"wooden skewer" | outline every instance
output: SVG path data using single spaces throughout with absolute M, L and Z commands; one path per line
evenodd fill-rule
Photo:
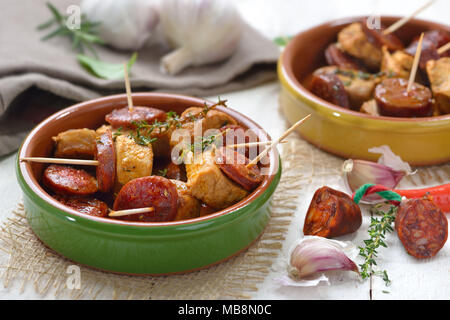
M 111 210 L 108 215 L 111 217 L 118 217 L 130 215 L 137 214 L 152 212 L 154 211 L 154 207 L 149 207 L 145 208 L 131 209 L 125 210 L 121 210 L 117 211 Z
M 283 140 L 298 127 L 311 117 L 311 114 L 304 118 L 299 121 L 290 128 L 282 135 L 277 139 L 274 141 L 255 158 L 248 164 L 245 166 L 248 168 L 258 163 L 271 149 Z
M 437 53 L 440 55 L 444 53 L 448 50 L 450 49 L 450 42 L 448 43 L 437 50 Z
M 131 88 L 128 73 L 128 68 L 127 63 L 124 63 L 124 70 L 125 84 L 127 97 L 128 103 L 129 112 L 132 112 L 134 107 L 133 104 L 131 93 Z
M 225 147 L 230 148 L 247 147 L 258 146 L 265 145 L 269 145 L 273 142 L 271 141 L 265 141 L 263 142 L 258 142 L 244 143 L 240 144 L 228 145 Z M 285 140 L 278 142 L 281 144 L 289 142 Z
M 62 164 L 83 165 L 97 166 L 100 163 L 96 160 L 92 160 L 74 159 L 53 158 L 37 157 L 24 157 L 19 159 L 21 161 L 26 161 L 44 163 Z
M 390 27 L 383 31 L 383 35 L 387 35 L 391 33 L 394 32 L 400 28 L 423 11 L 433 4 L 437 0 L 432 0 L 427 3 L 418 9 L 409 16 L 405 17 L 402 19 L 391 25 Z
M 418 68 L 419 65 L 422 48 L 423 39 L 424 37 L 424 33 L 422 33 L 420 37 L 419 41 L 414 60 L 413 65 L 410 76 L 407 89 L 407 92 L 410 92 L 411 89 L 413 84 L 414 84 Z

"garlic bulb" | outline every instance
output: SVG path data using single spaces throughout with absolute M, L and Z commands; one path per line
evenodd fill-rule
M 162 30 L 168 42 L 175 50 L 162 58 L 161 63 L 161 67 L 162 71 L 170 74 L 177 74 L 185 68 L 189 66 L 197 66 L 221 61 L 227 58 L 234 53 L 239 43 L 243 24 L 242 19 L 229 0 L 163 0 L 159 9 Z
M 81 9 L 89 21 L 101 23 L 98 28 L 98 35 L 104 42 L 118 49 L 127 50 L 136 50 L 142 47 L 149 38 L 159 22 L 159 18 L 156 6 L 158 1 L 146 0 L 83 0 L 81 4 Z
M 359 273 L 358 268 L 354 262 L 347 256 L 344 250 L 346 246 L 341 242 L 320 237 L 313 236 L 309 236 L 302 239 L 302 240 L 293 250 L 290 257 L 291 275 L 298 279 L 302 279 L 306 277 L 312 276 L 322 272 L 333 270 L 352 271 Z

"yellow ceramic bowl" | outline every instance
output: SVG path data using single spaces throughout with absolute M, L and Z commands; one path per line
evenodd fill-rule
M 312 114 L 311 118 L 298 129 L 303 138 L 321 149 L 344 158 L 361 159 L 372 161 L 376 161 L 379 156 L 368 152 L 370 148 L 388 144 L 394 152 L 412 165 L 417 166 L 440 164 L 450 161 L 450 115 L 436 117 L 416 118 L 375 117 L 352 111 L 327 102 L 308 91 L 302 84 L 313 71 L 326 64 L 324 56 L 324 51 L 329 44 L 336 41 L 337 34 L 345 26 L 356 21 L 360 21 L 362 16 L 329 22 L 313 28 L 299 34 L 291 41 L 284 51 L 278 63 L 278 73 L 282 86 L 280 97 L 281 109 L 290 123 L 294 123 L 308 114 Z M 416 36 L 426 30 L 441 29 L 450 32 L 450 27 L 422 20 L 413 20 L 396 32 L 397 36 L 407 45 Z M 382 22 L 386 25 L 390 25 L 399 19 L 399 17 L 383 17 Z

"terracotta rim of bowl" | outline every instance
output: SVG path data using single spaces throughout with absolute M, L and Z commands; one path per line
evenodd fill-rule
M 274 180 L 279 171 L 280 165 L 280 159 L 277 149 L 273 148 L 269 153 L 270 164 L 269 169 L 269 173 L 260 186 L 245 198 L 239 202 L 231 206 L 224 209 L 202 217 L 178 221 L 166 222 L 135 222 L 97 217 L 81 213 L 61 204 L 52 197 L 40 186 L 39 182 L 35 179 L 29 162 L 20 162 L 18 167 L 25 182 L 30 188 L 33 193 L 46 202 L 57 209 L 69 214 L 85 219 L 106 224 L 139 227 L 157 227 L 172 226 L 189 225 L 212 220 L 216 218 L 230 214 L 250 204 L 259 197 L 267 190 Z M 79 109 L 86 108 L 93 105 L 108 103 L 126 104 L 127 99 L 126 94 L 119 94 L 99 98 L 79 103 L 61 110 L 48 117 L 36 126 L 28 135 L 25 139 L 18 153 L 18 159 L 22 157 L 33 157 L 28 152 L 28 148 L 34 137 L 50 122 L 69 112 L 72 113 Z M 259 133 L 258 137 L 264 141 L 269 141 L 271 138 L 261 126 L 246 116 L 230 108 L 225 108 L 220 106 L 216 109 L 227 113 L 239 122 L 251 128 L 257 129 Z M 203 99 L 183 95 L 164 93 L 147 93 L 141 92 L 132 94 L 133 98 L 144 98 L 149 96 L 169 99 L 173 98 L 184 101 L 188 104 L 197 105 L 206 103 L 213 106 L 213 102 Z
M 417 118 L 403 118 L 380 116 L 372 116 L 338 106 L 330 103 L 318 97 L 305 88 L 300 82 L 294 74 L 291 61 L 295 58 L 293 51 L 293 48 L 296 42 L 302 39 L 303 35 L 313 31 L 320 29 L 339 26 L 344 26 L 351 23 L 359 21 L 367 17 L 368 16 L 354 16 L 330 21 L 310 28 L 298 34 L 289 42 L 281 56 L 280 61 L 280 69 L 285 80 L 290 87 L 297 94 L 307 100 L 321 106 L 324 106 L 332 111 L 335 111 L 359 118 L 369 119 L 374 120 L 394 122 L 413 123 L 436 121 L 445 120 L 450 120 L 450 114 L 441 116 Z M 444 29 L 450 32 L 450 28 L 442 24 L 420 19 L 413 19 L 408 22 L 423 25 L 435 29 Z M 403 17 L 393 16 L 382 16 L 380 20 L 392 20 L 396 21 L 401 19 Z

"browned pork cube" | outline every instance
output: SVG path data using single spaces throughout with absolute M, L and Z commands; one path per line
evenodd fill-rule
M 191 164 L 186 164 L 186 169 L 188 181 L 187 185 L 190 189 L 193 196 L 201 200 L 207 205 L 216 209 L 223 209 L 243 199 L 249 193 L 226 177 L 215 161 L 215 156 L 212 150 L 203 152 L 198 158 L 200 159 L 194 159 Z
M 176 216 L 174 221 L 189 219 L 199 217 L 201 208 L 201 202 L 196 198 L 192 195 L 190 190 L 186 183 L 178 180 L 170 179 L 176 186 L 178 194 L 178 207 Z
M 96 131 L 84 128 L 82 129 L 72 129 L 59 133 L 56 137 L 52 137 L 55 142 L 55 157 L 62 158 L 71 158 L 92 159 L 95 153 Z
M 369 69 L 374 70 L 378 70 L 380 66 L 382 58 L 382 53 L 380 49 L 376 46 L 370 42 L 367 36 L 363 30 L 361 23 L 353 23 L 340 31 L 338 35 L 338 42 L 343 50 L 352 56 L 361 60 Z
M 445 114 L 450 114 L 450 57 L 445 57 L 436 61 L 432 60 L 427 62 L 427 70 L 428 76 L 430 81 L 433 94 L 436 101 L 436 106 L 440 113 Z
M 383 47 L 383 59 L 381 65 L 381 71 L 387 75 L 391 77 L 396 77 L 400 78 L 409 79 L 414 59 L 413 57 L 407 54 L 403 51 L 397 51 L 392 54 L 388 51 L 386 47 Z
M 153 153 L 151 143 L 147 146 L 138 144 L 131 138 L 126 135 L 121 135 L 116 137 L 115 145 L 117 176 L 117 181 L 119 185 L 124 185 L 128 182 L 134 179 L 149 176 L 152 174 L 153 160 Z

